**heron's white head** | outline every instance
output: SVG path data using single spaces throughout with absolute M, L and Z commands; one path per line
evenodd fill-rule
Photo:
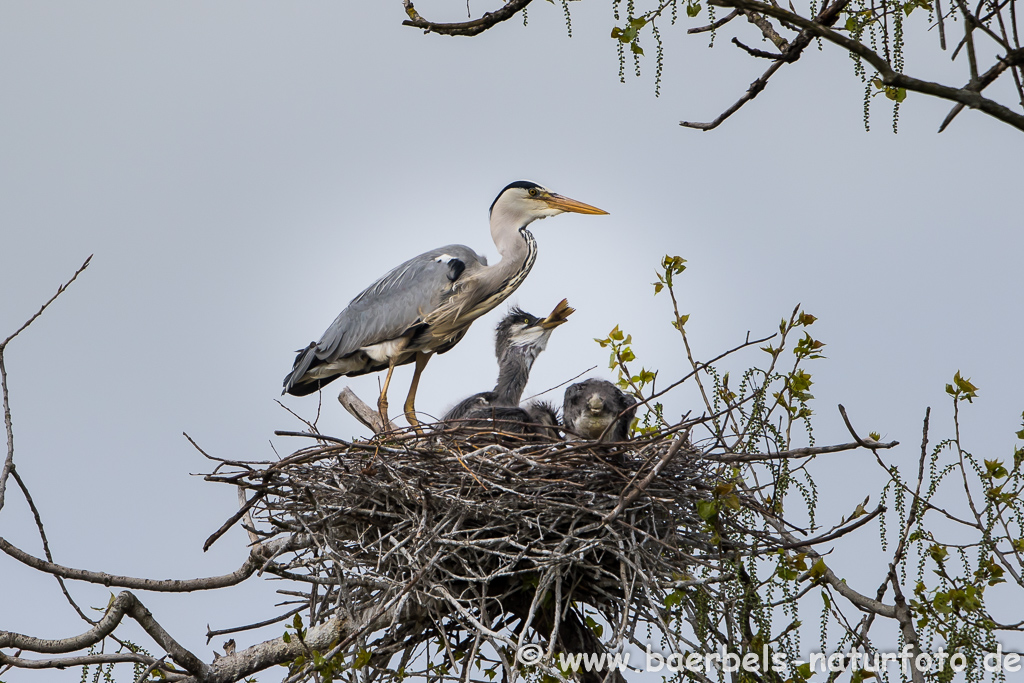
M 518 230 L 535 220 L 567 212 L 586 214 L 607 214 L 606 211 L 552 192 L 530 181 L 518 181 L 510 184 L 502 190 L 491 205 L 490 213 L 492 230 L 509 229 Z

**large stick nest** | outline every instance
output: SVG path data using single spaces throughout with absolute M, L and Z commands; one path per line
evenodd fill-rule
M 501 664 L 511 673 L 512 647 L 539 639 L 550 651 L 598 651 L 621 648 L 642 625 L 670 632 L 663 604 L 666 593 L 694 578 L 686 571 L 720 552 L 722 535 L 698 514 L 698 503 L 713 499 L 715 487 L 723 485 L 722 464 L 703 457 L 679 434 L 621 444 L 574 442 L 472 445 L 480 440 L 439 437 L 347 442 L 320 436 L 315 444 L 265 468 L 244 467 L 233 475 L 215 474 L 211 478 L 237 484 L 257 494 L 251 513 L 268 538 L 284 532 L 305 539 L 294 555 L 275 558 L 276 574 L 313 583 L 310 593 L 298 594 L 318 624 L 338 615 L 363 626 L 334 650 L 343 655 L 355 652 L 355 644 L 373 654 L 373 666 L 392 671 L 422 658 L 416 648 L 428 641 L 440 642 L 449 667 L 468 653 Z M 591 614 L 611 628 L 596 627 Z

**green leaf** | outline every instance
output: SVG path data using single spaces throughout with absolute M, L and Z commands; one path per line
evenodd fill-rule
M 671 608 L 681 603 L 685 593 L 678 589 L 675 589 L 666 596 L 663 602 L 666 608 Z
M 702 8 L 699 3 L 695 3 L 687 5 L 686 10 L 687 16 L 692 18 L 698 16 Z
M 826 574 L 827 568 L 823 560 L 823 558 L 819 558 L 815 564 L 811 567 L 810 572 L 810 576 L 814 579 L 818 579 L 822 577 Z
M 697 502 L 697 512 L 700 517 L 705 520 L 710 520 L 718 513 L 719 506 L 717 501 L 703 500 Z
M 637 42 L 632 42 L 630 48 L 632 53 L 639 55 L 644 55 L 644 51 Z
M 934 561 L 941 565 L 948 555 L 948 550 L 943 546 L 935 544 L 928 548 L 928 553 Z
M 360 669 L 366 666 L 370 661 L 372 656 L 370 652 L 361 648 L 358 652 L 354 660 L 352 665 L 354 669 Z
M 290 634 L 286 631 L 285 631 L 282 637 L 284 642 L 286 643 L 290 643 L 291 642 L 291 638 Z
M 996 479 L 1002 478 L 1008 476 L 1008 472 L 1002 462 L 997 460 L 983 460 L 989 477 Z

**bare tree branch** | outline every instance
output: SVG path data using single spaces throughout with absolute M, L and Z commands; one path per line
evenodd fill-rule
M 740 10 L 733 10 L 732 12 L 708 25 L 688 29 L 687 34 L 694 34 L 713 31 L 726 24 L 740 14 Z
M 148 656 L 131 652 L 119 653 L 97 654 L 63 658 L 33 659 L 27 659 L 9 656 L 0 651 L 0 664 L 6 664 L 14 668 L 37 669 L 43 669 L 52 668 L 63 669 L 71 667 L 110 663 L 137 663 L 151 665 L 160 663 L 158 659 Z
M 263 545 L 252 550 L 249 557 L 238 570 L 226 575 L 186 580 L 160 580 L 130 577 L 71 568 L 42 560 L 22 551 L 0 537 L 0 550 L 16 560 L 32 568 L 68 579 L 119 587 L 158 592 L 188 592 L 202 590 L 210 590 L 237 585 L 261 569 L 270 557 L 283 551 L 303 547 L 307 541 L 299 535 L 292 535 Z
M 10 472 L 21 489 L 32 513 L 40 536 L 45 556 L 48 561 L 52 562 L 52 557 L 47 538 L 40 514 L 28 489 L 13 463 Z M 55 577 L 67 601 L 83 620 L 91 624 L 97 623 L 87 616 L 73 599 L 68 591 L 62 576 L 56 573 Z
M 422 29 L 427 32 L 456 36 L 475 36 L 499 23 L 509 19 L 530 4 L 531 0 L 510 0 L 501 8 L 492 12 L 485 13 L 481 18 L 467 22 L 451 23 L 437 23 L 426 20 L 418 13 L 411 0 L 401 0 L 409 19 L 403 21 L 403 25 Z
M 92 256 L 91 254 L 69 280 L 59 287 L 56 293 L 33 315 L 19 328 L 0 343 L 0 388 L 2 392 L 4 419 L 7 441 L 7 452 L 3 467 L 0 471 L 0 509 L 4 507 L 6 484 L 13 463 L 14 451 L 14 441 L 12 415 L 10 409 L 6 367 L 4 361 L 4 352 L 8 343 L 35 321 L 77 278 L 89 266 Z
M 987 71 L 976 80 L 964 86 L 965 90 L 970 89 L 979 92 L 995 81 L 1005 70 L 1014 66 L 1024 65 L 1024 49 L 1016 50 L 1001 58 Z M 940 126 L 937 132 L 942 133 L 953 120 L 967 105 L 961 103 L 953 107 Z
M 91 629 L 80 635 L 62 639 L 42 639 L 10 632 L 0 631 L 0 648 L 8 648 L 12 647 L 40 653 L 65 653 L 85 648 L 97 643 L 110 634 L 126 614 L 135 620 L 178 664 L 201 680 L 205 680 L 209 672 L 209 667 L 167 634 L 145 606 L 132 594 L 126 591 L 121 593 L 112 601 L 102 619 Z

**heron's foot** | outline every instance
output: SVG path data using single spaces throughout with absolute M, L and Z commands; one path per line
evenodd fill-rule
M 420 423 L 416 417 L 414 407 L 409 404 L 406 404 L 404 414 L 408 422 L 413 428 L 417 435 L 423 436 L 423 431 Z
M 420 421 L 416 419 L 416 411 L 412 411 L 407 408 L 406 411 L 406 418 L 413 427 L 417 434 L 423 437 L 423 430 L 420 426 Z
M 382 394 L 377 403 L 378 410 L 381 420 L 382 427 L 385 432 L 389 431 L 388 427 L 390 423 L 388 417 L 388 403 L 386 395 Z

